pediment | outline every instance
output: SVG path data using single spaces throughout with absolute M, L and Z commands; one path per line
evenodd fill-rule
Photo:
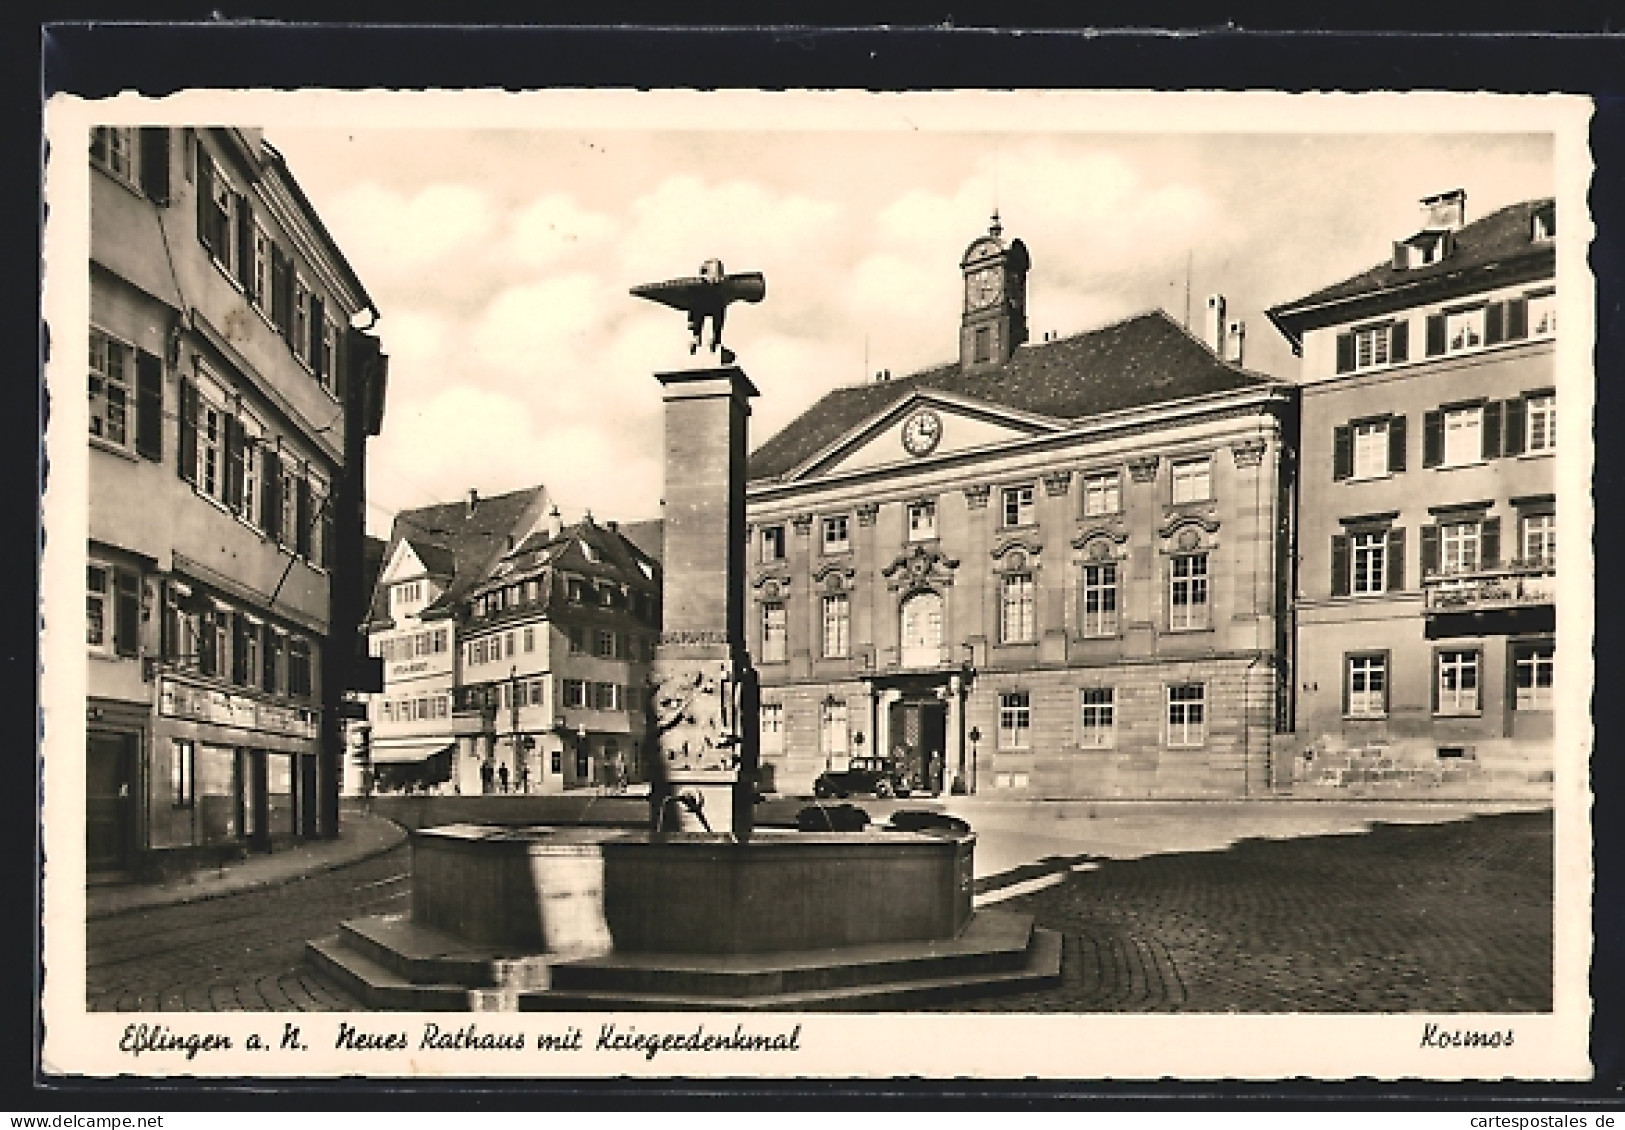
M 1064 425 L 1061 421 L 951 394 L 926 392 L 906 395 L 877 414 L 860 423 L 797 469 L 790 477 L 798 481 L 873 469 L 921 464 L 965 452 L 993 449 L 1003 444 L 1059 430 Z
M 409 540 L 402 538 L 397 544 L 381 575 L 381 580 L 385 585 L 426 576 L 428 570 Z

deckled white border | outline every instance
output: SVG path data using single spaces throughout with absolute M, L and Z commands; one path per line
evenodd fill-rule
M 1286 95 L 1081 92 L 826 93 L 571 91 L 531 92 L 189 92 L 155 101 L 128 94 L 95 103 L 60 95 L 47 105 L 48 161 L 45 310 L 56 348 L 47 374 L 52 394 L 47 449 L 52 462 L 44 509 L 48 544 L 43 565 L 46 879 L 45 1068 L 51 1072 L 148 1075 L 745 1076 L 1271 1079 L 1289 1078 L 1588 1079 L 1591 854 L 1589 773 L 1593 635 L 1590 478 L 1595 295 L 1587 263 L 1590 101 L 1580 97 L 1465 94 Z M 1556 354 L 1562 403 L 1558 475 L 1564 522 L 1560 567 L 1556 805 L 1557 915 L 1554 1010 L 1550 1015 L 828 1015 L 520 1015 L 85 1013 L 83 839 L 85 655 L 81 581 L 87 534 L 87 421 L 78 348 L 88 321 L 88 126 L 161 122 L 300 126 L 508 128 L 1126 133 L 1381 133 L 1420 123 L 1461 133 L 1551 132 L 1556 139 L 1561 325 Z M 416 1038 L 426 1021 L 454 1028 L 473 1020 L 481 1032 L 560 1033 L 579 1026 L 590 1049 L 606 1019 L 642 1032 L 732 1031 L 787 1032 L 799 1024 L 797 1053 L 582 1053 L 332 1052 L 340 1023 Z M 182 1056 L 118 1051 L 129 1024 L 160 1023 L 176 1033 L 228 1033 L 237 1050 Z M 1492 1051 L 1419 1047 L 1424 1023 L 1517 1033 L 1513 1046 Z M 306 1053 L 241 1051 L 251 1032 L 277 1044 L 287 1022 L 299 1026 Z

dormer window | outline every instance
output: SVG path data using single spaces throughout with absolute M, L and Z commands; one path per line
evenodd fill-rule
M 1536 210 L 1531 219 L 1531 241 L 1536 242 L 1543 242 L 1552 240 L 1556 234 L 1555 202 Z
M 600 558 L 596 550 L 590 544 L 580 539 L 579 543 L 582 553 L 589 562 L 598 562 Z

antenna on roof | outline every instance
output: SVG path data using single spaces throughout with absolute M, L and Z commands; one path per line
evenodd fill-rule
M 1188 249 L 1185 279 L 1185 297 L 1184 328 L 1188 331 L 1190 326 L 1191 308 L 1191 289 L 1193 252 Z

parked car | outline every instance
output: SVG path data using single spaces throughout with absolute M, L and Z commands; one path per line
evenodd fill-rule
M 910 790 L 906 775 L 885 757 L 853 757 L 845 770 L 827 770 L 816 779 L 814 793 L 820 798 L 835 797 L 841 798 L 860 793 L 871 793 L 877 797 L 907 796 Z

